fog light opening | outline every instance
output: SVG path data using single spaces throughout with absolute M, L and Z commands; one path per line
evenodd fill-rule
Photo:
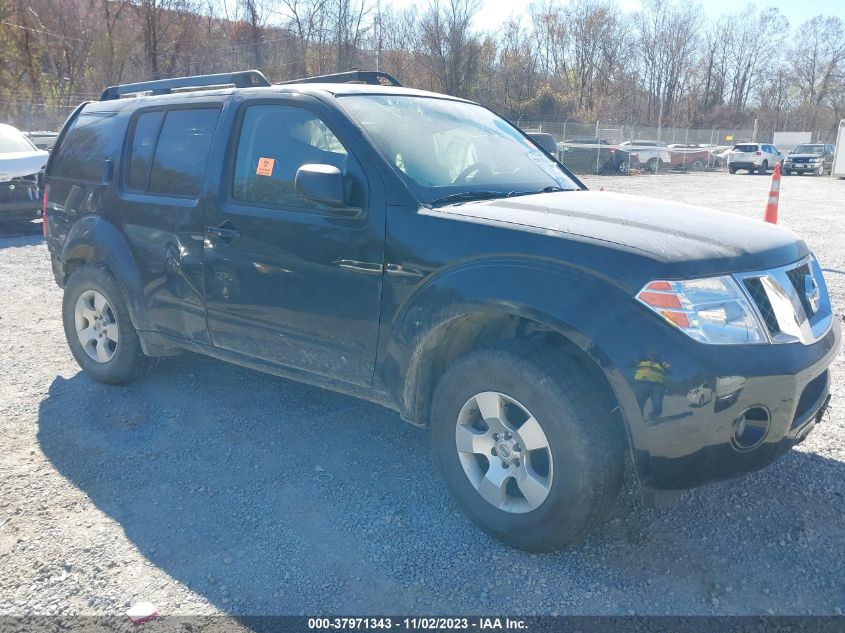
M 770 416 L 768 411 L 764 408 L 759 406 L 747 409 L 740 417 L 735 420 L 733 427 L 732 443 L 737 450 L 747 451 L 755 448 L 763 442 L 769 430 L 770 422 Z

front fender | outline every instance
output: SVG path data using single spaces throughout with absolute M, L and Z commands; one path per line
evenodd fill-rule
M 488 312 L 525 318 L 557 331 L 589 356 L 605 375 L 624 413 L 636 409 L 636 398 L 618 366 L 603 349 L 601 341 L 633 304 L 630 295 L 615 282 L 578 267 L 546 260 L 502 257 L 464 263 L 433 274 L 415 289 L 397 310 L 391 324 L 388 361 L 399 370 L 385 376 L 388 389 L 405 410 L 425 351 L 445 325 L 467 314 Z M 636 429 L 628 428 L 635 443 Z
M 138 331 L 151 329 L 145 318 L 145 312 L 142 308 L 142 282 L 138 267 L 132 255 L 130 245 L 124 236 L 108 221 L 97 215 L 87 215 L 78 220 L 71 228 L 65 241 L 60 257 L 64 272 L 70 270 L 69 263 L 77 261 L 88 263 L 102 263 L 108 267 L 123 291 L 127 302 L 127 307 L 134 326 Z

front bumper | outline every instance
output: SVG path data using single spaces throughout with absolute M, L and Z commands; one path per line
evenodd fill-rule
M 41 193 L 37 182 L 33 179 L 18 179 L 8 182 L 0 182 L 0 221 L 9 220 L 27 220 L 40 217 L 41 211 Z
M 804 439 L 820 420 L 829 402 L 830 382 L 829 369 L 841 345 L 840 325 L 835 317 L 828 331 L 812 344 L 797 343 L 724 346 L 702 345 L 650 315 L 636 314 L 602 338 L 601 349 L 614 351 L 609 360 L 618 370 L 612 374 L 611 382 L 628 427 L 632 450 L 641 484 L 646 491 L 683 491 L 703 484 L 736 476 L 763 468 Z M 736 434 L 748 412 L 766 413 L 765 431 L 759 441 L 750 446 L 738 443 Z M 655 359 L 666 367 L 666 382 L 658 385 L 636 380 L 637 368 L 644 359 Z
M 790 163 L 786 162 L 788 163 L 784 163 L 783 169 L 799 172 L 800 171 L 812 172 L 817 170 L 822 163 Z
M 29 220 L 37 218 L 41 216 L 41 207 L 40 202 L 25 201 L 23 202 L 18 202 L 0 203 L 0 221 L 23 220 Z

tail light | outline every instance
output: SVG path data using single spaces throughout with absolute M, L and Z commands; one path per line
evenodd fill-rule
M 762 154 L 762 152 L 760 151 L 758 151 L 756 152 L 755 153 L 756 156 L 761 156 Z
M 48 237 L 47 236 L 47 209 L 48 201 L 49 185 L 45 185 L 42 200 L 42 233 L 44 238 Z
M 609 153 L 614 154 L 616 150 L 615 148 L 609 148 Z

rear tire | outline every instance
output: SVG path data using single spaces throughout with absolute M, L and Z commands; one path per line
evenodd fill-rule
M 435 458 L 453 497 L 469 517 L 486 533 L 514 547 L 529 551 L 554 551 L 582 540 L 608 513 L 618 494 L 623 478 L 623 434 L 610 418 L 610 410 L 586 372 L 574 361 L 566 362 L 559 352 L 534 345 L 523 349 L 492 349 L 473 352 L 455 362 L 443 375 L 434 393 L 430 428 Z
M 735 167 L 729 167 L 729 173 L 732 174 L 736 174 L 737 170 Z
M 765 159 L 758 170 L 758 173 L 762 175 L 766 175 L 768 171 L 768 163 Z
M 68 344 L 75 359 L 82 369 L 97 381 L 112 384 L 119 384 L 131 381 L 150 366 L 152 360 L 143 355 L 138 337 L 130 318 L 123 293 L 114 279 L 104 267 L 96 265 L 83 265 L 73 272 L 65 287 L 63 299 L 63 324 Z
M 705 168 L 705 164 L 703 160 L 699 159 L 697 159 L 692 163 L 691 168 L 696 171 L 703 171 Z

